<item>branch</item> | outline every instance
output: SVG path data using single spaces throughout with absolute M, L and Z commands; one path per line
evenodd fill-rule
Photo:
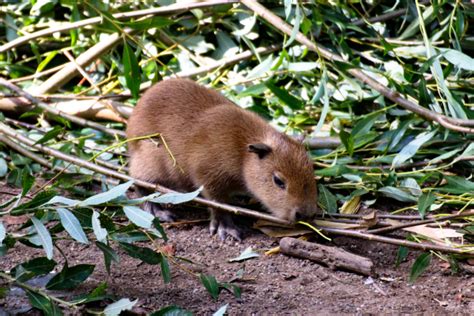
M 342 229 L 321 227 L 318 226 L 317 228 L 324 232 L 333 234 L 338 235 L 358 238 L 368 240 L 380 242 L 395 245 L 404 246 L 410 248 L 426 251 L 430 250 L 444 252 L 444 253 L 465 254 L 474 254 L 474 249 L 470 250 L 471 249 L 464 250 L 461 248 L 454 248 L 446 246 L 424 243 L 419 243 L 403 240 L 382 236 L 372 234 L 363 232 Z
M 190 3 L 176 4 L 163 7 L 129 12 L 113 14 L 112 16 L 118 20 L 136 17 L 140 17 L 150 15 L 163 15 L 174 14 L 182 12 L 189 11 L 193 9 L 226 4 L 235 3 L 239 1 L 227 0 L 217 0 L 213 1 L 196 3 Z M 28 43 L 33 40 L 44 36 L 48 36 L 54 33 L 63 33 L 71 30 L 102 23 L 102 17 L 95 17 L 71 23 L 64 23 L 63 25 L 49 28 L 33 33 L 17 38 L 1 46 L 0 47 L 0 54 L 11 49 Z
M 36 105 L 40 108 L 51 114 L 57 115 L 62 117 L 76 124 L 92 128 L 113 136 L 117 135 L 125 138 L 125 134 L 123 131 L 105 127 L 104 125 L 86 120 L 82 118 L 62 112 L 55 108 L 51 107 L 47 104 L 37 99 L 30 94 L 4 79 L 0 77 L 0 85 L 5 87 L 15 92 L 21 96 L 27 99 L 32 103 Z
M 381 234 L 395 231 L 399 229 L 421 225 L 438 222 L 439 221 L 445 221 L 450 219 L 461 218 L 467 217 L 474 216 L 474 210 L 469 211 L 456 214 L 445 216 L 441 216 L 433 218 L 406 223 L 402 223 L 397 225 L 393 225 L 386 227 L 376 229 L 368 230 L 368 233 L 375 234 Z
M 373 275 L 373 262 L 369 259 L 349 252 L 340 248 L 328 246 L 288 237 L 280 238 L 280 251 L 284 254 L 306 259 L 316 262 L 325 264 L 325 265 L 334 270 L 338 268 L 353 271 L 365 275 Z
M 38 155 L 37 155 L 18 144 L 13 141 L 8 137 L 0 134 L 0 142 L 3 143 L 22 155 L 35 161 L 41 165 L 50 169 L 54 169 L 59 167 L 57 167 L 53 166 L 53 164 L 49 162 L 49 161 Z
M 49 78 L 39 86 L 32 89 L 32 94 L 44 94 L 57 91 L 59 89 L 65 84 L 77 75 L 78 71 L 77 66 L 85 67 L 115 46 L 122 39 L 121 34 L 116 33 L 110 35 L 93 46 L 76 58 L 75 62 L 66 63 L 63 68 Z M 130 29 L 123 31 L 130 34 Z
M 467 133 L 474 133 L 474 128 L 470 128 L 458 125 L 464 125 L 471 126 L 474 122 L 473 120 L 463 120 L 451 118 L 426 109 L 403 97 L 398 92 L 388 88 L 364 73 L 364 71 L 355 68 L 351 68 L 346 71 L 362 82 L 366 84 L 386 97 L 404 108 L 421 116 L 431 121 L 435 121 L 444 127 L 451 130 Z M 252 0 L 240 0 L 243 4 L 260 16 L 266 21 L 282 32 L 289 36 L 292 34 L 292 27 L 276 15 L 257 2 Z M 335 61 L 348 64 L 342 57 L 332 52 L 328 49 L 320 45 L 315 44 L 299 31 L 296 36 L 296 40 L 307 48 L 321 56 L 328 61 Z

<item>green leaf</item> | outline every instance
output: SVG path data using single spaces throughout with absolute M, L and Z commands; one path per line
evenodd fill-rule
M 134 53 L 129 46 L 127 42 L 124 42 L 124 46 L 122 58 L 122 62 L 124 70 L 124 74 L 128 88 L 131 92 L 133 98 L 138 99 L 140 90 L 141 78 L 140 70 L 137 59 Z
M 95 266 L 87 264 L 80 264 L 69 268 L 66 264 L 61 272 L 55 276 L 47 283 L 46 288 L 49 290 L 65 290 L 72 289 L 76 287 L 84 281 L 93 273 Z
M 138 301 L 138 299 L 134 300 L 136 301 L 131 301 L 127 298 L 123 298 L 111 304 L 106 307 L 103 312 L 106 316 L 115 316 L 120 315 L 121 311 L 131 310 L 133 307 Z
M 119 245 L 126 251 L 128 255 L 134 258 L 140 259 L 142 261 L 148 264 L 154 265 L 161 264 L 162 259 L 162 255 L 161 254 L 156 252 L 149 248 L 143 247 L 139 247 L 132 244 L 123 242 L 119 242 Z
M 58 204 L 68 206 L 73 206 L 77 205 L 80 201 L 71 199 L 61 196 L 54 196 L 54 197 L 45 203 L 44 202 L 43 206 L 48 205 Z
M 58 208 L 55 210 L 59 213 L 61 223 L 64 228 L 71 236 L 73 238 L 77 241 L 86 244 L 90 243 L 89 242 L 85 233 L 79 221 L 72 212 L 67 209 L 63 208 Z
M 160 263 L 162 275 L 165 284 L 166 283 L 170 283 L 171 281 L 171 274 L 169 264 L 167 258 L 161 254 L 161 261 Z
M 55 126 L 54 128 L 45 133 L 43 137 L 36 141 L 34 145 L 39 144 L 43 144 L 52 139 L 53 139 L 63 132 L 64 132 L 64 128 L 59 126 Z
M 30 13 L 31 15 L 35 16 L 39 16 L 52 10 L 55 6 L 58 1 L 56 0 L 37 0 L 31 8 Z
M 6 160 L 4 158 L 0 157 L 0 177 L 4 177 L 7 174 L 8 170 L 8 166 Z
M 110 270 L 111 262 L 113 261 L 117 263 L 120 261 L 119 257 L 115 251 L 110 247 L 104 243 L 102 242 L 96 241 L 95 243 L 98 248 L 103 252 L 105 265 L 108 274 L 110 274 Z
M 313 135 L 317 135 L 320 131 L 324 124 L 328 113 L 330 109 L 329 98 L 328 92 L 326 87 L 328 78 L 327 75 L 327 69 L 323 67 L 323 73 L 320 81 L 319 86 L 315 94 L 309 103 L 315 105 L 317 100 L 321 99 L 323 106 L 320 117 L 316 126 L 313 131 Z
M 346 149 L 349 155 L 352 156 L 354 151 L 354 140 L 353 136 L 342 129 L 341 128 L 339 135 L 340 138 L 342 143 Z
M 400 187 L 405 190 L 406 190 L 413 196 L 418 197 L 422 195 L 422 191 L 415 179 L 411 178 L 406 178 L 401 182 Z
M 112 297 L 111 296 L 107 294 L 107 284 L 106 282 L 102 282 L 93 290 L 89 293 L 87 294 L 83 294 L 76 297 L 72 300 L 70 302 L 74 304 L 86 304 L 92 302 L 103 301 L 107 299 L 111 299 Z
M 200 274 L 200 278 L 201 282 L 214 300 L 217 300 L 220 291 L 219 284 L 213 275 Z
M 168 237 L 167 237 L 166 233 L 161 225 L 160 221 L 158 217 L 155 217 L 153 221 L 153 225 L 156 230 L 161 234 L 161 239 L 162 237 L 164 241 L 168 241 Z
M 444 160 L 446 160 L 452 157 L 462 150 L 462 148 L 457 148 L 453 150 L 452 150 L 441 155 L 429 161 L 429 164 L 434 164 L 440 162 Z
M 436 130 L 431 132 L 425 132 L 421 133 L 413 140 L 409 143 L 397 154 L 393 160 L 392 164 L 392 168 L 397 167 L 401 165 L 406 161 L 415 155 L 419 148 L 433 137 L 437 132 Z
M 397 253 L 396 261 L 395 266 L 398 267 L 401 263 L 403 261 L 406 259 L 409 253 L 409 249 L 407 247 L 401 246 L 400 246 Z
M 133 180 L 124 183 L 116 186 L 108 191 L 100 193 L 96 195 L 92 196 L 81 202 L 77 205 L 78 207 L 91 206 L 102 204 L 108 202 L 117 198 L 125 194 L 128 189 L 133 185 Z
M 424 253 L 419 256 L 418 257 L 415 261 L 410 272 L 409 281 L 411 283 L 415 282 L 418 277 L 427 269 L 430 263 L 431 259 L 431 253 Z
M 321 169 L 315 171 L 316 176 L 329 177 L 337 177 L 342 175 L 343 174 L 351 174 L 357 173 L 357 171 L 353 169 L 351 169 L 344 165 L 339 164 L 333 166 Z
M 457 194 L 471 193 L 474 192 L 474 182 L 469 181 L 462 177 L 456 176 L 445 176 L 446 180 L 447 180 L 448 184 L 442 187 L 438 188 L 439 191 Z
M 176 306 L 172 305 L 163 308 L 150 314 L 150 316 L 191 316 L 194 314 L 193 313 Z
M 32 217 L 31 220 L 37 232 L 39 239 L 40 243 L 45 251 L 47 259 L 52 259 L 53 255 L 53 245 L 51 236 L 49 232 L 40 220 L 35 217 Z
M 6 230 L 2 222 L 0 220 L 0 246 L 1 246 L 6 236 Z
M 351 132 L 351 135 L 355 138 L 359 136 L 364 137 L 370 130 L 380 115 L 381 114 L 372 114 L 357 122 L 357 123 L 354 127 Z
M 411 195 L 405 191 L 395 187 L 387 186 L 379 189 L 378 188 L 378 192 L 380 192 L 384 195 L 402 202 L 417 202 L 417 198 Z
M 103 228 L 102 228 L 99 217 L 100 216 L 98 212 L 94 211 L 93 212 L 92 219 L 92 223 L 93 231 L 98 241 L 103 242 L 105 242 L 107 237 L 107 230 Z
M 150 201 L 155 203 L 170 204 L 178 204 L 187 202 L 192 200 L 197 197 L 200 193 L 202 191 L 203 187 L 202 186 L 196 190 L 192 192 L 186 193 L 167 193 L 160 196 L 156 198 L 150 200 Z
M 442 56 L 452 64 L 459 68 L 470 71 L 474 71 L 474 59 L 471 57 L 465 54 L 460 51 L 453 49 L 446 49 L 444 48 L 439 50 L 443 51 L 442 52 Z
M 54 191 L 46 190 L 39 193 L 31 200 L 18 206 L 12 210 L 11 215 L 18 215 L 22 214 L 26 210 L 31 210 L 43 205 L 53 198 L 56 194 L 56 192 Z
M 253 258 L 259 257 L 259 254 L 253 251 L 251 246 L 250 246 L 244 250 L 238 257 L 227 260 L 230 262 L 239 262 L 247 260 Z
M 435 201 L 436 200 L 436 196 L 434 195 L 432 191 L 430 191 L 423 193 L 420 197 L 418 203 L 418 211 L 421 217 L 424 218 L 426 211 Z
M 290 37 L 286 43 L 285 42 L 284 48 L 285 48 L 291 45 L 295 39 L 298 34 L 300 29 L 300 25 L 302 20 L 301 10 L 298 4 L 299 3 L 296 3 L 295 10 L 295 17 L 293 23 L 293 27 Z
M 152 28 L 160 28 L 171 25 L 172 24 L 176 22 L 168 18 L 159 16 L 155 16 L 153 17 L 142 20 L 138 20 L 130 22 L 126 22 L 122 23 L 122 24 L 135 30 L 141 31 L 142 30 L 148 30 Z
M 234 36 L 238 36 L 238 37 L 246 35 L 251 32 L 256 22 L 257 15 L 255 14 L 251 15 L 250 15 L 247 17 L 239 20 L 240 24 L 244 25 L 244 27 L 242 29 L 233 31 L 232 33 Z
M 155 216 L 149 213 L 144 211 L 138 207 L 134 206 L 124 206 L 123 209 L 124 212 L 131 222 L 140 227 L 148 229 L 151 228 Z
M 213 316 L 224 316 L 227 310 L 228 304 L 226 304 L 224 305 L 218 309 L 214 314 L 213 312 Z
M 454 159 L 455 162 L 461 160 L 461 159 L 466 157 L 470 157 L 474 156 L 474 142 L 471 142 L 468 146 L 463 152 L 463 153 Z
M 21 195 L 22 197 L 26 195 L 29 191 L 33 185 L 35 181 L 35 177 L 32 176 L 27 168 L 24 168 L 22 172 L 22 191 Z
M 337 212 L 337 202 L 336 198 L 324 185 L 320 184 L 318 186 L 319 193 L 318 198 L 318 203 L 326 212 L 331 214 Z
M 270 55 L 262 62 L 250 71 L 248 73 L 246 77 L 244 78 L 247 80 L 253 80 L 257 78 L 263 77 L 267 72 L 271 72 L 271 68 L 274 60 L 272 56 Z
M 62 315 L 62 313 L 60 309 L 47 297 L 42 294 L 33 291 L 28 289 L 24 289 L 30 302 L 33 307 L 38 309 L 44 312 L 45 315 L 51 316 Z
M 16 266 L 11 270 L 11 274 L 14 275 L 17 280 L 21 282 L 24 282 L 33 277 L 43 275 L 48 273 L 53 270 L 57 263 L 53 260 L 48 259 L 45 257 L 38 257 L 40 258 L 35 258 L 28 261 L 20 264 Z
M 293 110 L 300 109 L 304 106 L 304 103 L 300 100 L 292 95 L 286 90 L 283 89 L 276 86 L 274 82 L 268 80 L 265 84 L 268 89 L 280 100 L 288 106 Z

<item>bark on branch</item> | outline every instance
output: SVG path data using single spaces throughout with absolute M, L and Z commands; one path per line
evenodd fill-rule
M 337 269 L 342 269 L 352 271 L 369 276 L 373 274 L 373 262 L 368 258 L 353 254 L 340 248 L 327 246 L 294 238 L 286 237 L 280 240 L 280 249 L 282 253 L 288 255 L 310 260 L 319 263 L 323 264 L 334 270 Z

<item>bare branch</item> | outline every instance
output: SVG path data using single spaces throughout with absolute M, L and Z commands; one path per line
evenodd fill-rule
M 382 236 L 380 236 L 368 233 L 343 229 L 320 227 L 316 227 L 324 232 L 339 235 L 358 238 L 368 240 L 390 244 L 395 245 L 404 246 L 410 248 L 428 251 L 430 250 L 444 252 L 444 253 L 467 254 L 474 254 L 474 249 L 468 249 L 456 248 L 426 243 L 420 243 L 403 240 Z
M 104 125 L 86 120 L 82 118 L 62 112 L 37 99 L 30 94 L 21 89 L 15 85 L 0 77 L 0 85 L 6 87 L 6 88 L 15 92 L 40 108 L 44 110 L 48 113 L 60 116 L 76 124 L 83 126 L 90 127 L 108 134 L 113 135 L 111 136 L 117 135 L 125 138 L 125 134 L 123 131 L 105 127 Z
M 102 40 L 93 46 L 76 58 L 76 62 L 69 62 L 60 70 L 49 78 L 38 87 L 35 87 L 32 91 L 33 94 L 44 94 L 54 92 L 61 88 L 65 84 L 77 75 L 78 71 L 76 64 L 81 67 L 85 67 L 89 64 L 114 47 L 121 39 L 121 35 L 117 33 L 108 36 L 106 39 Z M 124 32 L 132 32 L 129 28 L 128 30 L 124 30 Z
M 437 217 L 424 220 L 415 221 L 407 223 L 402 223 L 398 225 L 394 225 L 387 227 L 369 230 L 368 233 L 375 234 L 381 234 L 395 231 L 400 229 L 432 223 L 449 220 L 449 219 L 462 218 L 474 216 L 474 210 L 469 210 L 471 211 L 466 211 L 461 213 L 445 216 L 437 216 Z

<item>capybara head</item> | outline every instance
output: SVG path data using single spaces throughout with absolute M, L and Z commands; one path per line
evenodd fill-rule
M 314 216 L 317 210 L 317 190 L 313 172 L 313 167 L 306 151 L 302 144 L 282 134 L 273 133 L 264 138 L 263 142 L 256 142 L 247 145 L 247 151 L 243 166 L 244 178 L 248 190 L 272 213 L 277 217 L 292 222 Z

